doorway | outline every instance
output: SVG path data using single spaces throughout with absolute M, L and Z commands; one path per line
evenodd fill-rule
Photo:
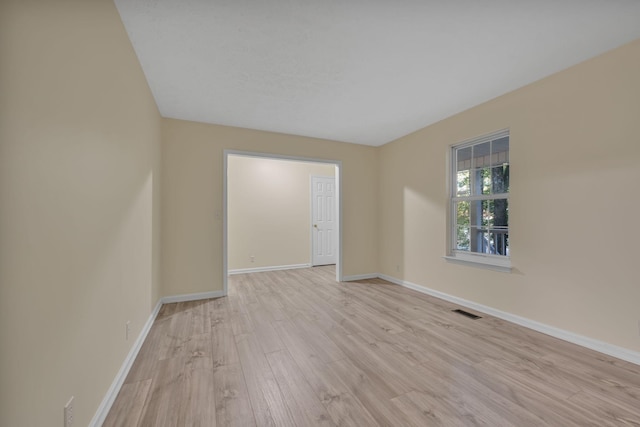
M 336 281 L 342 280 L 341 255 L 342 243 L 340 189 L 341 161 L 228 150 L 224 150 L 223 162 L 223 288 L 226 295 L 229 274 L 306 267 L 317 265 L 336 264 Z M 321 222 L 312 227 L 314 199 L 311 195 L 313 180 L 312 175 L 332 175 L 330 185 L 323 184 L 320 204 L 322 209 Z M 314 258 L 314 233 L 317 229 L 322 231 L 318 237 L 322 237 L 321 253 L 324 258 L 320 261 Z M 278 260 L 295 260 L 292 265 L 276 264 Z M 300 208 L 300 197 L 305 197 L 305 206 Z M 300 173 L 311 171 L 302 180 Z M 294 236 L 300 236 L 300 226 L 305 235 L 301 238 Z M 304 247 L 300 248 L 300 241 L 306 242 Z M 306 212 L 301 220 L 301 210 Z M 298 215 L 292 212 L 298 208 Z M 327 258 L 331 254 L 333 259 Z

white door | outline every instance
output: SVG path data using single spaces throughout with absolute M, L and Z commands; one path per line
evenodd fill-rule
M 335 177 L 322 177 L 315 176 L 311 177 L 312 193 L 312 266 L 336 264 L 337 234 L 337 215 L 335 183 Z

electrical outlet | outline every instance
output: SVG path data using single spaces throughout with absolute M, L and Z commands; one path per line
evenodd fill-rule
M 396 265 L 396 272 L 399 272 L 400 270 L 400 266 L 398 265 Z
M 130 321 L 127 321 L 126 324 L 126 340 L 130 339 L 129 338 L 130 333 L 131 329 Z
M 253 256 L 250 256 L 250 262 L 253 263 L 255 262 L 255 256 L 251 255 Z
M 70 427 L 73 425 L 74 417 L 74 410 L 73 405 L 74 401 L 74 397 L 72 396 L 64 407 L 64 427 Z

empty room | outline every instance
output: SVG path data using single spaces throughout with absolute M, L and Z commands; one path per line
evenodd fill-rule
M 0 426 L 22 427 L 133 426 L 640 426 L 640 243 L 638 183 L 640 179 L 640 4 L 637 0 L 485 1 L 291 1 L 153 0 L 0 0 Z

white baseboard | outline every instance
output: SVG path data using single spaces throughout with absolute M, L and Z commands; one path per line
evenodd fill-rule
M 250 268 L 229 270 L 227 275 L 232 275 L 250 273 L 273 271 L 285 270 L 296 269 L 307 268 L 311 267 L 311 264 L 305 264 L 285 265 L 277 266 L 273 266 Z
M 163 304 L 175 303 L 180 302 L 193 301 L 220 297 L 225 296 L 223 289 L 218 291 L 205 292 L 199 293 L 187 294 L 172 296 L 164 297 L 159 300 Z
M 343 276 L 342 280 L 343 282 L 354 281 L 362 280 L 373 279 L 379 278 L 379 274 L 375 273 L 373 274 L 363 274 L 357 275 Z
M 581 346 L 616 358 L 640 365 L 640 353 L 581 335 L 535 321 L 461 298 L 428 288 L 414 283 L 389 276 L 379 273 L 378 277 L 401 286 L 451 302 L 522 326 Z
M 120 369 L 102 401 L 89 425 L 91 427 L 98 427 L 102 426 L 132 366 L 153 324 L 162 305 L 161 301 L 158 302 L 141 331 L 138 337 L 126 357 Z
M 214 291 L 210 292 L 198 293 L 164 297 L 160 299 L 152 312 L 131 349 L 127 355 L 120 369 L 89 425 L 91 427 L 100 427 L 104 422 L 141 348 L 159 312 L 162 305 L 170 303 L 190 301 L 213 298 L 224 296 L 224 291 Z

